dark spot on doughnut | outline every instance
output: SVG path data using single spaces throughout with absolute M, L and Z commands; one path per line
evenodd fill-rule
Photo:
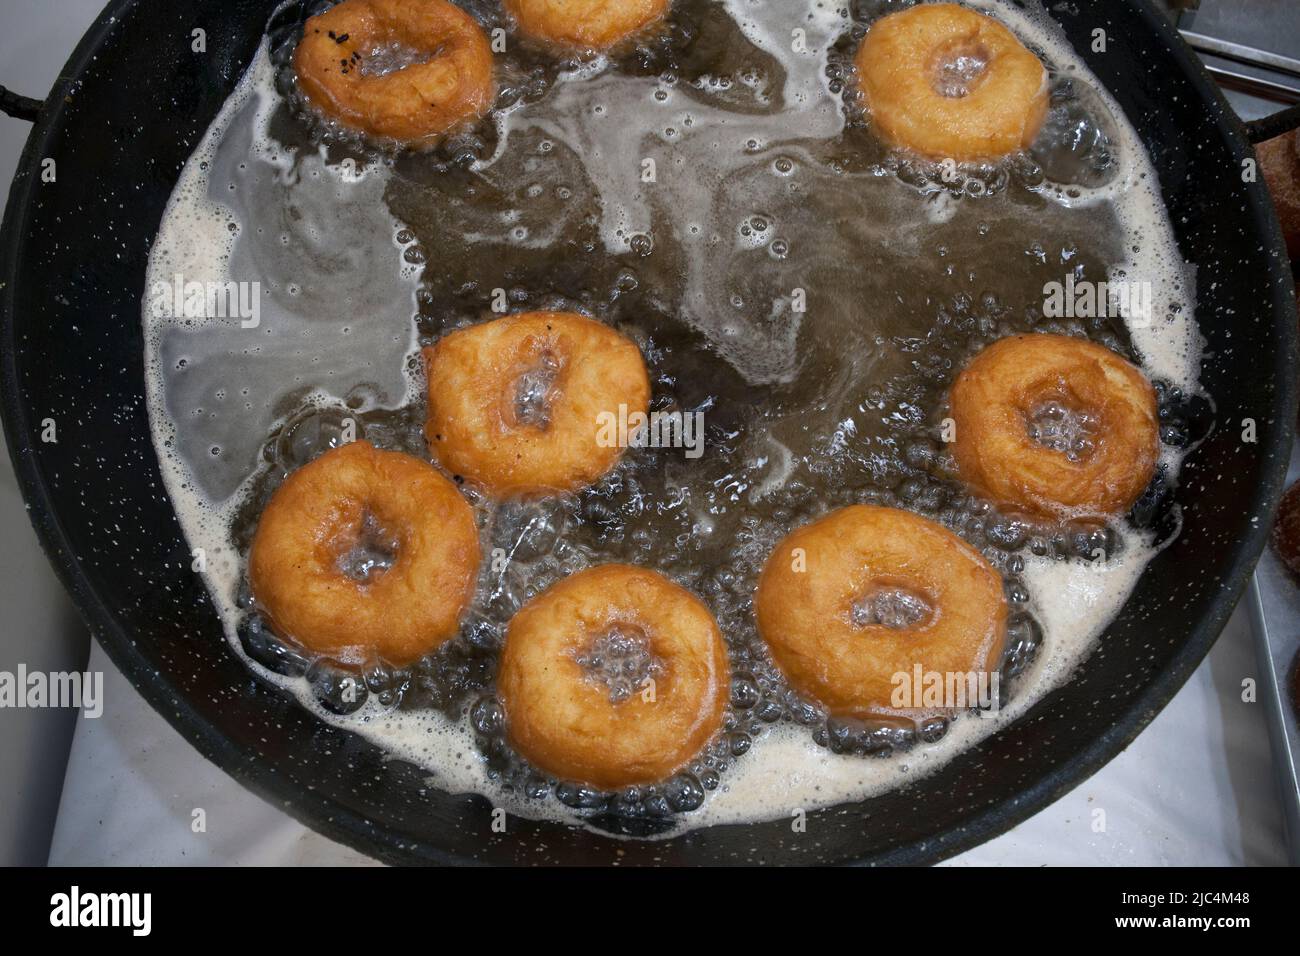
M 1099 422 L 1094 415 L 1077 409 L 1060 400 L 1048 400 L 1034 406 L 1026 416 L 1026 425 L 1030 439 L 1045 447 L 1064 455 L 1073 463 L 1087 459 L 1095 447 Z
M 882 626 L 892 629 L 903 630 L 919 626 L 933 617 L 934 609 L 925 597 L 903 586 L 874 586 L 855 601 L 851 613 L 852 622 L 859 627 Z
M 614 623 L 601 633 L 597 634 L 586 648 L 575 655 L 575 660 L 584 670 L 588 679 L 607 687 L 610 702 L 615 704 L 623 702 L 644 688 L 647 682 L 656 679 L 663 671 L 663 663 L 651 651 L 649 640 L 643 629 L 633 624 Z

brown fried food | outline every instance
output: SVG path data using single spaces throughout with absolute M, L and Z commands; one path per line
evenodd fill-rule
M 961 478 L 981 494 L 1001 504 L 1039 517 L 1103 517 L 1126 512 L 1151 482 L 1159 455 L 1158 408 L 1154 389 L 1141 371 L 1112 351 L 1084 339 L 1048 334 L 1029 334 L 1003 338 L 982 350 L 959 375 L 951 390 L 951 414 L 955 429 L 953 452 Z
M 511 620 L 500 660 L 498 688 L 505 712 L 508 737 L 516 749 L 537 767 L 560 778 L 607 790 L 663 780 L 689 761 L 720 728 L 729 687 L 728 664 L 722 636 L 711 612 L 694 595 L 655 572 L 627 565 L 597 566 L 564 579 L 524 606 Z
M 1007 28 L 990 17 L 951 3 L 923 4 L 885 16 L 871 25 L 855 58 L 861 88 L 875 127 L 892 143 L 931 157 L 962 161 L 998 158 L 1026 147 L 1034 140 L 1047 114 L 1049 96 L 1047 73 L 1040 61 Z
M 394 665 L 408 665 L 458 633 L 460 618 L 472 598 L 480 555 L 478 534 L 471 508 L 453 484 L 428 463 L 402 453 L 378 450 L 363 440 L 332 449 L 291 474 L 275 492 L 261 516 L 250 551 L 249 574 L 254 598 L 278 636 L 345 663 L 360 664 L 376 656 Z
M 425 436 L 432 454 L 451 473 L 473 480 L 495 496 L 538 491 L 573 491 L 596 481 L 616 465 L 625 448 L 608 438 L 607 417 L 647 413 L 651 386 L 638 346 L 608 326 L 574 312 L 532 312 L 509 316 L 450 333 L 425 350 L 429 397 Z
M 505 7 L 513 16 L 521 32 L 533 38 L 566 47 L 588 50 L 606 50 L 636 34 L 663 17 L 669 8 L 670 0 L 505 0 Z
M 987 675 L 996 667 L 1005 643 L 1007 608 L 1000 576 L 973 547 L 937 523 L 903 510 L 858 504 L 838 510 L 790 533 L 773 550 L 760 577 L 755 602 L 758 629 L 781 670 L 796 689 L 827 707 L 832 714 L 851 717 L 916 719 L 945 711 L 918 707 L 919 700 L 900 707 L 893 694 L 901 679 L 911 680 L 917 668 L 942 675 Z
M 344 126 L 375 137 L 416 145 L 431 142 L 461 123 L 484 115 L 494 100 L 493 59 L 487 36 L 471 16 L 445 0 L 346 0 L 307 21 L 293 60 L 299 86 L 315 106 Z

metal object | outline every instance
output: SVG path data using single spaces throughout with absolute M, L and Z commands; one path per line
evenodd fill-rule
M 1177 20 L 1182 36 L 1201 56 L 1209 72 L 1225 88 L 1239 90 L 1273 103 L 1300 103 L 1300 10 L 1287 11 L 1284 5 L 1209 0 L 1201 11 L 1181 14 Z M 1250 615 L 1259 668 L 1258 695 L 1269 714 L 1270 741 L 1287 834 L 1289 858 L 1294 865 L 1300 864 L 1300 727 L 1285 693 L 1289 669 L 1300 648 L 1300 586 L 1269 547 L 1265 549 L 1245 598 Z M 1294 129 L 1300 121 L 1300 104 L 1288 109 L 1246 124 L 1248 139 L 1257 144 Z M 1300 448 L 1293 449 L 1289 482 L 1300 476 Z M 1279 29 L 1278 13 L 1291 18 L 1289 29 Z

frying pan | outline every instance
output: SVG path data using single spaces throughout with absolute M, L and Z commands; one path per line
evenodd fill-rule
M 1173 29 L 1146 0 L 1107 0 L 1053 5 L 1052 14 L 1129 116 L 1152 155 L 1183 255 L 1197 268 L 1197 319 L 1206 344 L 1202 381 L 1214 403 L 1215 425 L 1186 463 L 1174 497 L 1184 516 L 1181 535 L 1150 564 L 1130 599 L 1074 679 L 1042 699 L 1025 716 L 923 780 L 868 800 L 808 814 L 806 833 L 792 833 L 788 820 L 710 828 L 658 843 L 618 840 L 578 829 L 510 817 L 505 834 L 491 831 L 491 806 L 480 796 L 446 794 L 426 785 L 426 772 L 318 719 L 251 672 L 229 648 L 164 490 L 145 412 L 140 305 L 148 251 L 178 172 L 251 59 L 276 0 L 113 0 L 79 45 L 44 104 L 5 93 L 3 108 L 36 120 L 10 194 L 0 242 L 0 397 L 8 446 L 42 546 L 100 642 L 141 694 L 202 753 L 243 784 L 321 833 L 389 862 L 603 863 L 930 863 L 1007 830 L 1081 782 L 1130 743 L 1181 686 L 1220 633 L 1262 549 L 1280 495 L 1296 418 L 1296 317 L 1293 285 L 1275 216 L 1262 183 L 1242 181 L 1249 136 Z M 1109 37 L 1105 53 L 1090 52 L 1096 27 Z M 206 54 L 190 49 L 196 29 L 206 31 Z M 1256 422 L 1257 441 L 1243 442 L 1244 419 Z M 1266 129 L 1276 133 L 1297 121 L 1294 112 Z M 41 440 L 51 419 L 57 441 Z M 43 179 L 53 159 L 55 182 Z

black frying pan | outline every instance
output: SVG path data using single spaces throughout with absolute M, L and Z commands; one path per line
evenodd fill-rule
M 793 836 L 787 821 L 719 827 L 652 844 L 604 838 L 589 832 L 512 818 L 505 834 L 493 834 L 487 800 L 428 790 L 422 772 L 345 731 L 326 725 L 253 675 L 229 649 L 163 489 L 144 407 L 140 305 L 148 250 L 178 171 L 251 59 L 276 0 L 114 0 L 83 39 L 45 103 L 5 94 L 0 107 L 36 121 L 11 191 L 0 243 L 0 396 L 8 445 L 39 537 L 69 591 L 109 655 L 153 706 L 205 755 L 245 785 L 319 831 L 389 862 L 609 863 L 648 863 L 933 862 L 1009 829 L 1083 780 L 1127 745 L 1183 684 L 1225 625 L 1264 544 L 1284 478 L 1296 414 L 1296 318 L 1293 284 L 1274 214 L 1263 184 L 1242 182 L 1249 133 L 1229 110 L 1193 55 L 1146 0 L 1106 0 L 1054 5 L 1053 14 L 1132 119 L 1152 154 L 1185 258 L 1198 264 L 1198 319 L 1207 343 L 1202 382 L 1216 403 L 1216 426 L 1186 463 L 1177 497 L 1185 515 L 1182 535 L 1149 566 L 1135 592 L 1077 678 L 1039 702 L 1030 713 L 927 778 L 865 802 L 812 813 L 805 834 Z M 1089 54 L 1091 31 L 1101 26 L 1110 38 L 1107 53 Z M 190 52 L 194 29 L 206 30 L 207 54 Z M 1258 424 L 1258 442 L 1243 444 L 1241 420 Z M 56 422 L 58 443 L 41 442 L 43 420 Z M 42 160 L 55 160 L 56 183 L 41 182 Z

